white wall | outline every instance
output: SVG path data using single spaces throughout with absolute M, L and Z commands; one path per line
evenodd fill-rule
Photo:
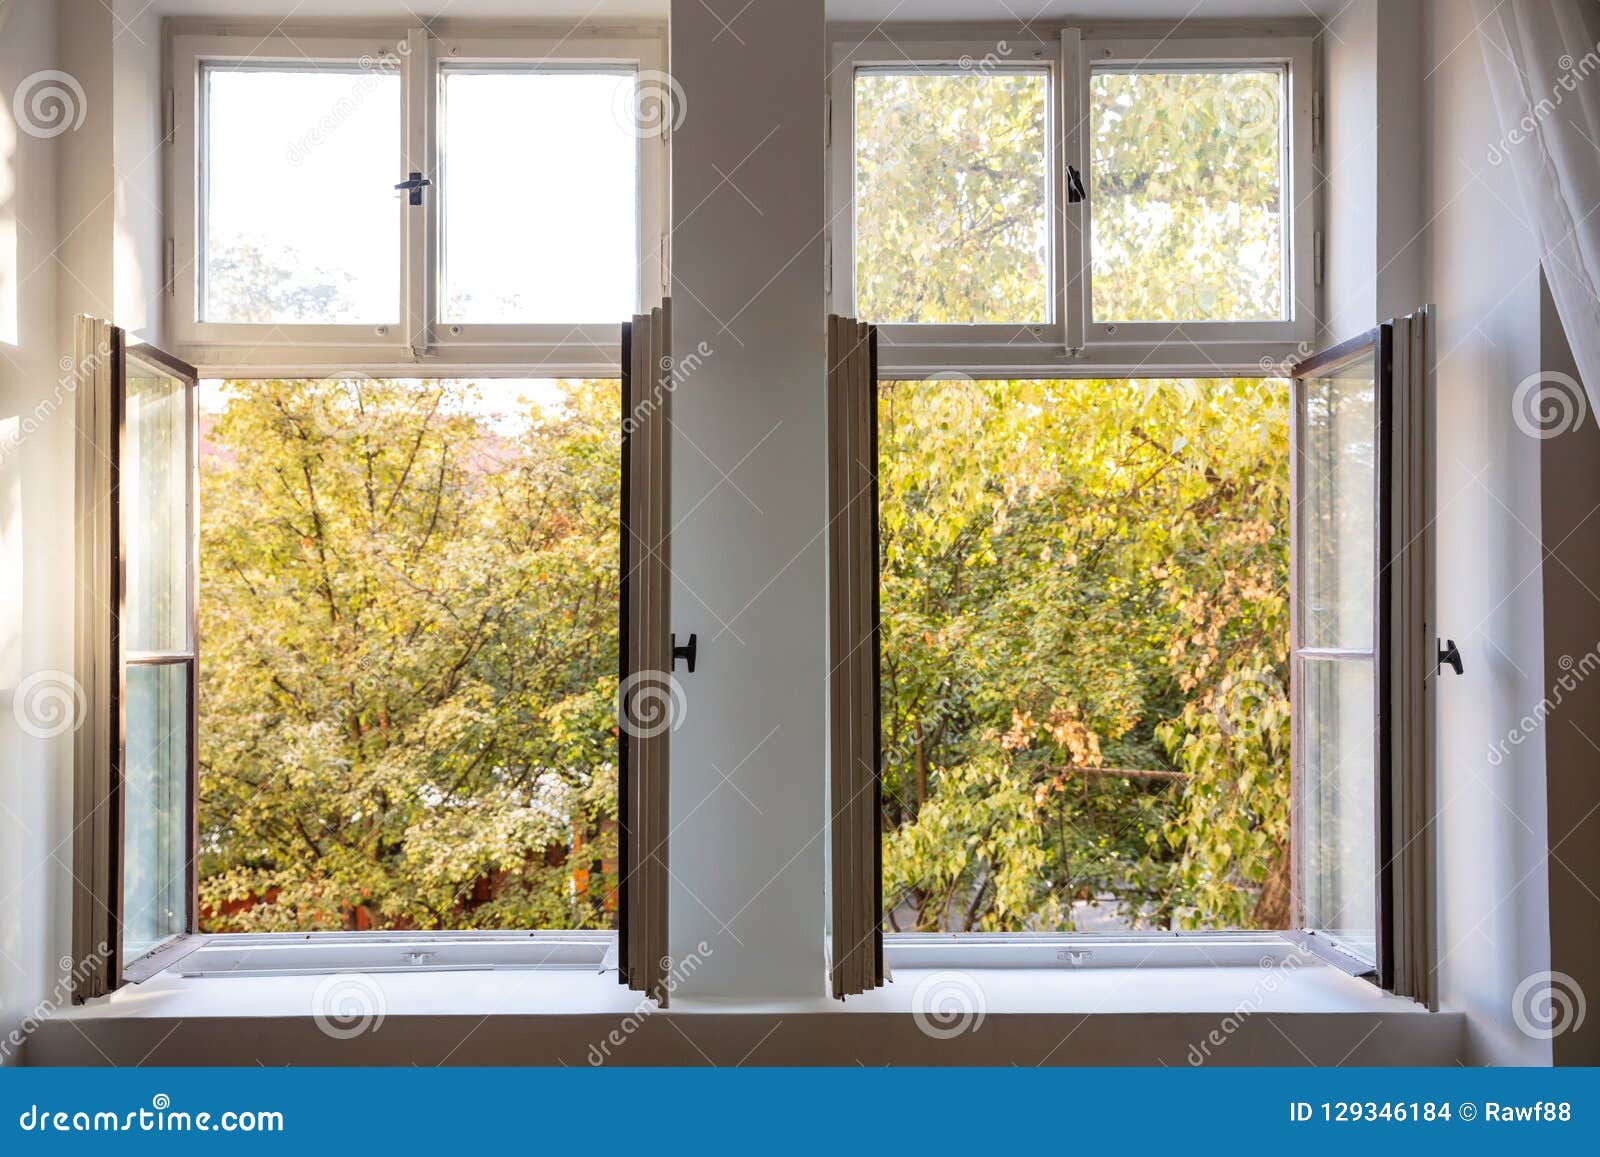
M 162 146 L 162 16 L 159 5 L 143 0 L 114 0 L 113 58 L 115 231 L 113 320 L 137 337 L 160 345 L 163 333 L 164 313 L 162 204 L 164 153 Z
M 67 891 L 62 871 L 48 859 L 49 849 L 65 835 L 70 797 L 70 735 L 43 741 L 20 731 L 13 708 L 14 691 L 26 676 L 38 671 L 71 668 L 70 625 L 65 616 L 72 561 L 70 490 L 72 442 L 71 394 L 58 390 L 61 328 L 57 306 L 57 267 L 51 256 L 58 240 L 55 164 L 60 140 L 32 132 L 14 116 L 14 97 L 26 78 L 52 66 L 56 56 L 55 23 L 50 0 L 13 0 L 0 7 L 0 312 L 0 517 L 0 1056 L 9 1063 L 16 1059 L 4 1040 L 22 1019 L 49 996 L 65 942 Z
M 671 944 L 680 957 L 704 939 L 715 951 L 685 986 L 686 995 L 814 996 L 822 991 L 824 735 L 824 524 L 823 130 L 824 20 L 822 0 L 746 6 L 742 0 L 673 0 L 671 15 L 672 70 L 686 98 L 685 120 L 673 135 L 673 346 L 681 359 L 702 342 L 712 351 L 673 398 L 673 628 L 700 634 L 700 670 L 680 676 L 687 690 L 685 724 L 673 736 Z
M 1487 160 L 1498 131 L 1470 6 L 1455 0 L 1428 0 L 1422 65 L 1427 126 L 1428 293 L 1437 305 L 1438 451 L 1438 630 L 1461 644 L 1466 676 L 1443 675 L 1437 688 L 1440 816 L 1438 822 L 1440 992 L 1443 1005 L 1469 1013 L 1468 1059 L 1496 1063 L 1549 1063 L 1552 1048 L 1519 1032 L 1512 1015 L 1511 996 L 1522 978 L 1550 967 L 1544 741 L 1538 733 L 1493 762 L 1490 756 L 1545 694 L 1541 574 L 1540 445 L 1513 421 L 1512 396 L 1518 383 L 1541 367 L 1539 251 L 1523 217 L 1511 172 Z
M 71 376 L 61 366 L 72 353 L 74 315 L 84 311 L 113 320 L 139 338 L 159 339 L 163 302 L 161 288 L 160 17 L 133 0 L 117 0 L 115 12 L 99 0 L 8 0 L 0 8 L 0 443 L 0 709 L 0 1050 L 13 1027 L 65 992 L 60 960 L 69 950 L 72 777 L 70 733 L 39 737 L 19 729 L 15 703 L 17 686 L 67 688 L 74 657 L 72 624 L 74 407 Z M 52 82 L 68 101 L 67 119 L 17 123 L 17 89 L 43 70 L 58 70 L 72 79 Z M 6 437 L 7 426 L 23 436 L 14 446 Z
M 1360 333 L 1383 320 L 1408 313 L 1422 304 L 1425 257 L 1423 200 L 1424 156 L 1418 145 L 1423 135 L 1422 70 L 1417 67 L 1421 52 L 1422 0 L 1352 0 L 1332 17 L 1323 36 L 1323 63 L 1326 82 L 1322 168 L 1326 240 L 1323 341 L 1330 345 Z

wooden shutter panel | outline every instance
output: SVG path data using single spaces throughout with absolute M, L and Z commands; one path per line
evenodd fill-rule
M 853 319 L 832 316 L 828 319 L 829 675 L 830 968 L 833 995 L 842 998 L 883 984 L 879 657 L 876 330 Z
M 624 325 L 622 334 L 623 406 L 622 440 L 621 665 L 618 699 L 619 771 L 619 981 L 667 1005 L 668 763 L 670 733 L 677 716 L 680 696 L 671 672 L 670 600 L 670 413 L 671 391 L 670 302 Z

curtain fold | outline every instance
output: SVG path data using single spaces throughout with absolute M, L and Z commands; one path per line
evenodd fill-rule
M 827 340 L 829 631 L 829 849 L 830 907 L 829 966 L 833 996 L 840 998 L 880 986 L 883 982 L 879 653 L 877 437 L 877 338 L 875 329 L 848 318 L 829 316 Z
M 652 996 L 663 1008 L 668 1004 L 670 967 L 667 932 L 669 740 L 682 698 L 671 672 L 670 597 L 670 424 L 671 380 L 670 301 L 622 326 L 622 365 L 623 382 L 620 625 L 621 634 L 618 700 L 619 786 L 619 982 Z
M 1491 164 L 1510 164 L 1542 253 L 1542 263 L 1561 321 L 1577 362 L 1591 408 L 1600 407 L 1600 7 L 1591 0 L 1474 0 L 1483 57 L 1501 128 L 1501 136 L 1488 154 Z M 1558 399 L 1543 391 L 1535 405 L 1581 405 L 1581 398 Z

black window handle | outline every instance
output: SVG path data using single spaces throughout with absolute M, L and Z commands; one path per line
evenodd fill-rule
M 420 206 L 422 202 L 422 190 L 432 184 L 431 180 L 425 178 L 420 171 L 411 171 L 407 180 L 393 186 L 395 190 L 409 190 L 409 204 L 413 206 Z
M 1437 642 L 1437 658 L 1436 673 L 1442 673 L 1443 667 L 1450 666 L 1458 676 L 1463 674 L 1463 666 L 1462 657 L 1457 645 L 1453 639 L 1445 639 Z
M 690 673 L 694 673 L 697 657 L 698 641 L 697 634 L 690 633 L 687 645 L 677 645 L 675 634 L 671 636 L 672 650 L 672 668 L 676 669 L 679 658 L 686 660 L 687 668 Z
M 1080 173 L 1074 166 L 1068 165 L 1066 169 L 1066 199 L 1069 204 L 1077 204 L 1086 200 L 1086 194 Z

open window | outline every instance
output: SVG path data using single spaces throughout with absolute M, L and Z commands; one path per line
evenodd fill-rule
M 958 373 L 876 382 L 876 519 L 838 502 L 830 544 L 833 832 L 835 994 L 870 988 L 873 976 L 849 955 L 886 925 L 889 954 L 976 951 L 997 960 L 995 940 L 964 942 L 950 934 L 1191 932 L 1205 937 L 1188 948 L 1213 962 L 1291 941 L 1395 992 L 1431 1000 L 1430 683 L 1436 666 L 1429 607 L 1431 490 L 1427 317 L 1424 311 L 1297 364 L 1288 377 L 974 380 Z M 830 452 L 839 470 L 866 436 L 830 422 Z M 1005 942 L 1018 963 L 1050 959 L 1051 945 Z M 851 841 L 867 821 L 878 826 L 878 864 Z M 852 814 L 856 798 L 879 793 L 882 806 L 865 822 Z
M 885 370 L 907 375 L 951 370 L 1000 377 L 1139 365 L 1181 375 L 1234 372 L 1287 358 L 1316 332 L 1317 222 L 1312 38 L 1277 34 L 1223 41 L 1166 34 L 1137 39 L 1066 28 L 1051 40 L 1030 29 L 1010 38 L 957 40 L 875 34 L 835 44 L 828 124 L 832 212 L 828 271 L 832 308 L 879 327 Z
M 77 474 L 81 500 L 78 522 L 79 582 L 76 623 L 77 677 L 85 718 L 76 733 L 73 944 L 78 998 L 98 995 L 160 967 L 196 928 L 195 725 L 197 687 L 195 490 L 196 376 L 191 368 L 149 346 L 129 345 L 122 329 L 81 317 L 77 329 Z
M 1333 949 L 1366 965 L 1383 987 L 1427 1000 L 1432 995 L 1429 819 L 1432 807 L 1431 684 L 1440 666 L 1430 619 L 1432 518 L 1427 313 L 1385 322 L 1368 333 L 1308 358 L 1294 369 L 1294 599 L 1291 671 L 1294 763 L 1296 925 Z
M 623 981 L 666 1001 L 667 744 L 682 712 L 668 626 L 670 334 L 663 308 L 625 324 L 624 380 L 381 377 L 364 374 L 212 379 L 94 319 L 79 322 L 77 682 L 85 705 L 76 754 L 74 950 L 80 997 L 100 995 L 198 952 L 182 966 L 201 973 L 284 968 L 283 951 L 317 933 L 387 932 L 359 946 L 325 944 L 288 967 L 405 965 L 407 937 L 498 931 L 514 937 L 440 942 L 441 961 L 597 967 L 620 938 Z
M 665 141 L 680 110 L 661 66 L 661 40 L 584 31 L 538 39 L 480 36 L 442 38 L 418 28 L 397 27 L 350 39 L 277 30 L 250 36 L 182 32 L 172 38 L 168 279 L 177 348 L 198 364 L 244 370 L 260 367 L 300 372 L 415 365 L 528 368 L 550 375 L 588 376 L 617 373 L 616 325 L 665 293 Z M 581 181 L 550 181 L 550 157 Z M 519 147 L 505 148 L 506 125 L 515 123 Z

